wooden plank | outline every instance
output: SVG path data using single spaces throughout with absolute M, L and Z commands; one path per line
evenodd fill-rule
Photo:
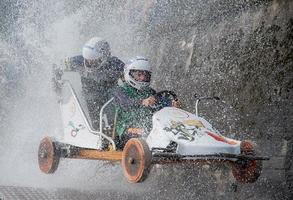
M 102 151 L 94 150 L 82 149 L 80 150 L 79 150 L 78 154 L 75 155 L 71 158 L 82 159 L 100 160 L 115 161 L 121 161 L 122 159 L 122 151 Z

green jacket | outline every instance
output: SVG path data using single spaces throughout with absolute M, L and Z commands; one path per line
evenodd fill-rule
M 142 106 L 141 104 L 142 100 L 147 98 L 155 94 L 156 92 L 155 90 L 149 87 L 143 90 L 138 90 L 130 86 L 126 82 L 122 86 L 118 86 L 117 90 L 115 90 L 114 95 L 114 102 L 116 107 L 117 117 L 116 125 L 115 129 L 120 138 L 123 133 L 124 133 L 126 129 L 131 127 L 136 128 L 142 128 L 146 131 L 149 131 L 151 127 L 151 123 L 152 111 L 149 107 Z

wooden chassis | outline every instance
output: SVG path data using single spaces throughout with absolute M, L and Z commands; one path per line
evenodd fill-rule
M 187 155 L 183 156 L 178 154 L 173 153 L 157 152 L 152 151 L 152 164 L 165 164 L 188 163 L 207 163 L 221 162 L 219 163 L 226 162 L 231 163 L 235 162 L 239 162 L 247 160 L 269 160 L 269 157 L 264 157 L 248 155 L 221 154 L 207 155 Z M 109 161 L 122 161 L 122 151 L 113 150 L 107 151 L 103 151 L 92 149 L 77 148 L 79 149 L 75 153 L 71 155 L 63 156 L 62 157 L 78 159 L 102 160 Z

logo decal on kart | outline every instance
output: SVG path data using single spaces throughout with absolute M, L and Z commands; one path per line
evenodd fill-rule
M 198 138 L 202 137 L 204 134 L 198 129 L 204 127 L 202 123 L 200 121 L 192 119 L 191 119 L 181 122 L 177 122 L 172 120 L 171 123 L 170 127 L 166 127 L 162 130 L 173 133 L 175 136 L 178 135 L 178 139 L 193 141 L 195 140 L 195 136 Z
M 76 137 L 79 131 L 86 128 L 85 127 L 85 126 L 81 124 L 78 125 L 78 127 L 75 127 L 74 123 L 71 121 L 69 121 L 68 126 L 70 126 L 72 128 L 71 132 L 71 136 L 74 137 Z

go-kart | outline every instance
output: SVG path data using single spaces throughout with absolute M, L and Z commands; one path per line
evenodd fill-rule
M 46 137 L 41 140 L 38 152 L 38 161 L 40 170 L 46 174 L 54 173 L 58 166 L 60 158 L 90 159 L 112 161 L 120 161 L 126 178 L 129 182 L 136 183 L 145 180 L 151 169 L 152 165 L 156 164 L 179 163 L 204 163 L 211 164 L 216 162 L 227 163 L 232 169 L 232 174 L 238 182 L 245 183 L 252 183 L 256 181 L 261 173 L 263 160 L 268 160 L 268 157 L 256 156 L 254 146 L 250 141 L 239 141 L 222 136 L 208 121 L 198 115 L 198 103 L 203 100 L 214 99 L 219 99 L 215 97 L 196 97 L 196 113 L 194 114 L 178 108 L 171 107 L 171 99 L 177 99 L 176 94 L 169 91 L 163 91 L 158 93 L 155 97 L 160 103 L 152 118 L 152 128 L 150 132 L 142 134 L 138 137 L 129 139 L 122 150 L 117 148 L 115 132 L 115 113 L 107 112 L 107 108 L 114 109 L 110 106 L 114 99 L 112 98 L 101 107 L 99 119 L 99 130 L 94 130 L 91 125 L 86 104 L 82 94 L 81 84 L 79 74 L 75 72 L 67 72 L 63 75 L 62 83 L 58 84 L 60 86 L 59 99 L 63 124 L 63 139 L 58 141 L 51 137 Z

